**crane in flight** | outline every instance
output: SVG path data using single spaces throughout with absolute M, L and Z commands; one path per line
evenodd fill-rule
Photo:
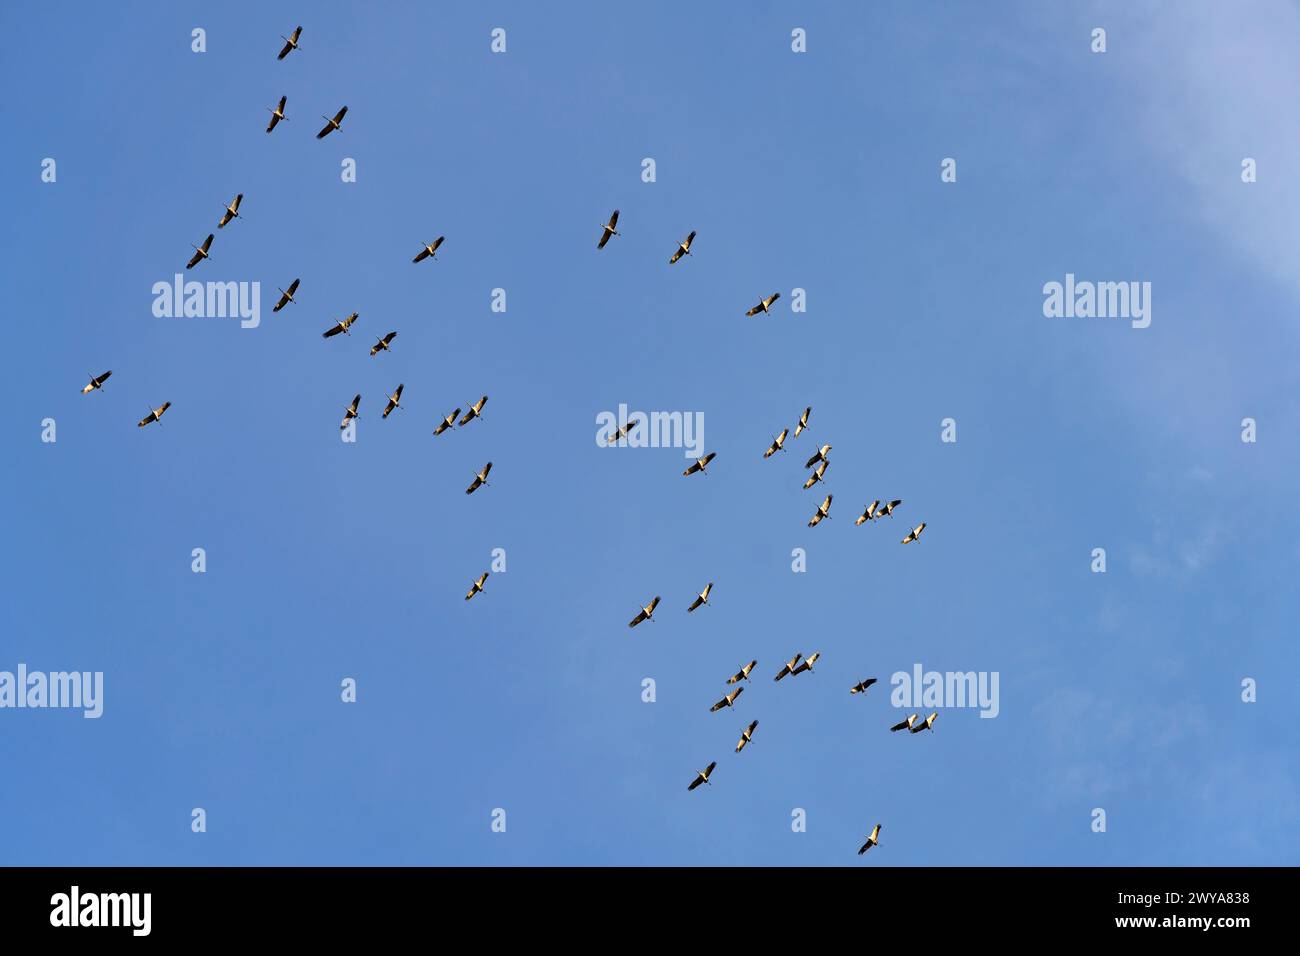
M 607 223 L 601 226 L 602 233 L 598 243 L 598 250 L 603 249 L 611 237 L 622 235 L 616 229 L 619 216 L 619 210 L 614 210 Z
M 438 249 L 444 241 L 445 236 L 439 236 L 431 243 L 425 244 L 421 250 L 413 259 L 413 263 L 418 263 L 427 258 L 431 258 L 436 261 L 436 253 Z
M 814 527 L 824 519 L 829 517 L 829 509 L 834 495 L 828 494 L 813 516 L 808 523 L 808 527 Z
M 829 464 L 828 460 L 823 459 L 813 471 L 803 485 L 804 490 L 810 489 L 815 484 L 824 480 L 824 476 Z
M 911 530 L 905 538 L 901 540 L 901 544 L 905 544 L 917 541 L 927 525 L 923 522 Z
M 281 120 L 288 120 L 284 112 L 287 101 L 287 96 L 282 96 L 279 101 L 278 106 L 271 108 L 266 108 L 272 115 L 266 130 L 269 134 Z
M 403 408 L 400 404 L 400 400 L 404 385 L 400 383 L 395 392 L 388 397 L 388 401 L 381 417 L 385 420 L 394 409 Z
M 749 675 L 756 666 L 757 660 L 752 660 L 749 664 L 745 665 L 734 675 L 727 680 L 727 684 L 735 684 L 743 680 L 748 681 Z
M 188 262 L 186 269 L 191 269 L 200 262 L 210 258 L 209 251 L 215 235 L 209 234 L 201 246 L 193 246 L 195 253 Z
M 828 460 L 827 456 L 832 447 L 830 444 L 824 444 L 809 458 L 805 464 L 804 468 L 811 468 L 819 462 Z
M 860 525 L 875 518 L 875 513 L 880 503 L 878 498 L 867 505 L 862 515 L 855 520 L 855 525 Z
M 138 427 L 143 427 L 153 422 L 157 421 L 161 426 L 161 418 L 171 405 L 170 401 L 166 401 L 159 407 L 150 410 L 149 414 L 138 422 Z
M 690 255 L 690 247 L 697 233 L 693 229 L 683 241 L 679 243 L 676 250 L 670 260 L 669 265 L 674 264 L 680 260 L 684 255 Z
M 278 312 L 287 304 L 293 303 L 295 301 L 294 297 L 301 281 L 298 277 L 285 289 L 276 288 L 282 294 L 277 303 L 273 308 L 273 312 Z
M 780 298 L 781 293 L 778 291 L 759 301 L 759 303 L 751 308 L 745 313 L 747 317 L 752 317 L 761 312 L 765 314 L 769 314 L 771 305 Z
M 697 775 L 688 787 L 688 791 L 692 791 L 702 784 L 709 784 L 709 777 L 716 766 L 716 761 L 712 761 L 703 771 L 697 771 Z
M 340 129 L 341 123 L 349 108 L 345 105 L 337 112 L 333 118 L 322 115 L 321 118 L 326 120 L 326 125 L 317 135 L 316 139 L 322 139 L 332 131 Z
M 802 653 L 797 653 L 793 658 L 786 662 L 774 678 L 775 681 L 779 681 L 789 674 L 793 672 L 794 669 L 802 659 Z
M 752 739 L 753 733 L 758 725 L 758 721 L 754 719 L 742 733 L 741 737 L 735 749 L 736 754 L 740 752 Z
M 460 408 L 457 408 L 442 420 L 433 432 L 434 436 L 440 435 L 447 430 L 454 427 L 456 419 L 460 412 Z
M 488 484 L 487 477 L 492 467 L 492 462 L 489 461 L 479 473 L 477 473 L 471 484 L 466 490 L 467 495 L 472 493 L 480 487 Z
M 82 394 L 88 394 L 96 390 L 102 389 L 103 385 L 112 374 L 112 370 L 109 370 L 99 376 L 90 375 L 89 382 L 81 391 Z
M 239 193 L 230 204 L 225 207 L 223 214 L 218 224 L 218 229 L 222 228 L 235 218 L 239 218 L 240 215 L 238 211 L 243 198 L 243 194 Z
M 471 421 L 481 417 L 482 410 L 488 400 L 488 396 L 484 395 L 476 402 L 468 408 L 465 414 L 458 423 L 458 427 L 463 427 Z
M 707 466 L 716 456 L 716 452 L 710 452 L 703 457 L 698 459 L 683 472 L 683 476 L 688 476 L 697 472 L 707 474 Z
M 745 688 L 739 685 L 735 690 L 725 696 L 710 708 L 710 712 L 717 712 L 722 709 L 733 707 L 734 703 L 743 692 Z
M 693 611 L 704 605 L 708 605 L 708 597 L 714 582 L 709 582 L 706 586 L 696 597 L 692 603 L 688 608 L 688 613 Z
M 338 321 L 335 325 L 328 329 L 323 333 L 323 337 L 328 338 L 341 333 L 350 334 L 350 326 L 359 318 L 359 313 L 355 312 L 350 315 Z
M 641 608 L 639 612 L 629 623 L 629 628 L 633 628 L 644 621 L 651 620 L 653 624 L 652 616 L 657 605 L 660 601 L 660 596 L 655 596 L 649 603 Z
M 858 855 L 864 854 L 871 848 L 878 845 L 878 839 L 881 828 L 881 824 L 876 824 L 864 843 L 858 851 Z
M 466 596 L 465 600 L 468 601 L 483 590 L 483 586 L 486 580 L 489 576 L 489 572 L 484 571 L 477 580 L 473 582 L 469 591 Z
M 291 51 L 299 49 L 298 41 L 302 32 L 302 26 L 297 26 L 290 37 L 280 36 L 286 43 L 277 56 L 277 60 L 283 60 Z
M 361 399 L 361 395 L 357 393 L 350 406 L 345 407 L 345 414 L 342 422 L 340 426 L 340 430 L 346 429 L 349 422 L 358 417 L 359 404 Z

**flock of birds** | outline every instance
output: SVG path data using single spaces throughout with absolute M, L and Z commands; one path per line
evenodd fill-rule
M 714 713 L 734 707 L 758 662 L 752 659 L 725 682 L 730 689 L 709 710 Z M 464 412 L 458 407 L 440 421 L 432 434 L 437 437 L 453 427 L 462 428 L 481 417 L 489 396 L 484 395 Z M 804 464 L 810 473 L 803 486 L 807 490 L 825 480 L 832 445 L 823 443 Z M 784 663 L 773 679 L 777 681 L 811 672 L 821 653 L 816 650 L 808 656 L 798 653 Z M 893 516 L 902 499 L 877 499 L 869 502 L 854 524 L 859 525 Z M 890 728 L 891 732 L 933 730 L 937 711 L 922 719 L 915 713 Z M 618 232 L 619 210 L 615 210 L 602 226 L 596 249 L 603 250 Z M 323 331 L 323 339 L 349 334 L 360 314 L 353 312 Z M 224 209 L 217 226 L 218 231 L 242 216 L 240 210 L 244 197 L 240 192 Z M 344 105 L 332 116 L 322 116 L 326 123 L 316 136 L 319 140 L 338 130 L 349 109 Z M 212 232 L 195 249 L 185 268 L 190 269 L 211 258 Z M 697 233 L 693 229 L 678 243 L 669 260 L 671 266 L 690 254 Z M 296 277 L 281 293 L 272 311 L 277 313 L 294 302 L 301 280 Z M 655 595 L 629 622 L 630 629 L 652 619 L 661 597 Z M 276 106 L 267 108 L 272 115 L 265 132 L 271 133 L 281 121 L 286 121 L 287 96 L 281 96 Z M 827 494 L 807 522 L 810 528 L 829 518 L 833 495 Z M 781 294 L 775 291 L 747 310 L 745 316 L 767 315 Z M 688 466 L 682 475 L 706 474 L 717 453 L 711 451 Z M 413 263 L 435 258 L 446 237 L 439 236 L 416 253 Z M 692 792 L 703 784 L 709 785 L 718 761 L 712 761 L 691 780 L 687 789 Z M 489 461 L 475 474 L 465 493 L 469 495 L 487 484 L 493 462 Z M 388 397 L 381 417 L 386 420 L 395 409 L 400 409 L 404 385 L 400 383 Z M 397 331 L 388 331 L 369 348 L 371 358 L 390 350 Z M 300 48 L 301 25 L 285 41 L 276 59 L 281 60 Z M 783 428 L 763 454 L 765 459 L 785 450 L 790 428 Z M 612 446 L 629 437 L 642 421 L 635 418 L 620 427 L 608 440 Z M 753 719 L 743 730 L 734 750 L 737 755 L 751 743 L 759 722 Z M 137 422 L 140 428 L 161 420 L 172 404 L 168 400 Z M 113 373 L 109 370 L 98 376 L 92 375 L 82 394 L 100 391 Z M 687 608 L 689 614 L 708 604 L 713 585 L 710 581 Z M 345 408 L 341 431 L 359 416 L 360 393 Z M 471 585 L 464 599 L 468 602 L 483 591 L 490 572 L 484 571 Z M 792 434 L 796 439 L 808 428 L 812 408 L 807 406 L 799 417 Z M 858 851 L 859 856 L 878 844 L 881 824 L 875 825 Z M 927 525 L 921 521 L 900 542 L 907 545 L 918 540 Z M 876 678 L 858 681 L 850 690 L 851 695 L 865 694 Z
M 712 714 L 734 707 L 758 662 L 752 659 L 725 682 L 732 689 L 708 709 Z M 802 486 L 806 490 L 824 480 L 830 461 L 831 443 L 821 445 L 803 465 L 811 473 Z M 893 516 L 896 509 L 903 503 L 901 499 L 875 499 L 866 505 L 863 512 L 855 521 L 856 526 Z M 816 651 L 805 657 L 799 652 L 783 664 L 774 677 L 775 682 L 804 673 L 811 673 L 821 654 Z M 917 713 L 890 727 L 890 732 L 907 731 L 911 734 L 932 729 L 939 713 L 933 712 L 923 719 Z M 634 628 L 646 621 L 652 621 L 662 597 L 655 596 L 628 622 L 629 628 Z M 698 770 L 688 785 L 688 791 L 694 791 L 702 785 L 710 785 L 718 761 L 711 761 L 704 769 Z M 711 451 L 688 466 L 682 476 L 705 474 L 717 454 Z M 790 428 L 783 428 L 763 453 L 762 458 L 772 458 L 777 452 L 785 451 Z M 834 495 L 827 494 L 807 523 L 812 528 L 828 517 Z M 690 614 L 708 604 L 714 582 L 708 582 L 686 609 Z M 743 730 L 733 752 L 739 754 L 751 741 L 760 721 L 752 720 Z M 642 419 L 633 419 L 619 428 L 608 440 L 612 446 L 631 435 Z M 858 851 L 859 856 L 877 844 L 882 824 L 877 823 Z M 795 439 L 808 427 L 812 411 L 810 405 L 800 415 L 794 429 Z M 900 541 L 904 545 L 917 541 L 927 525 L 922 521 Z M 851 695 L 864 694 L 877 678 L 861 680 L 849 689 Z M 746 314 L 751 316 L 766 310 L 780 295 L 776 293 L 762 301 Z M 602 248 L 617 221 L 617 212 L 610 220 L 600 242 Z M 689 238 L 680 251 L 687 250 Z

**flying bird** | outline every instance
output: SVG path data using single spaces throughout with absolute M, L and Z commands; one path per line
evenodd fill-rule
M 767 458 L 770 457 L 778 451 L 784 450 L 784 443 L 790 429 L 784 428 L 779 435 L 774 438 L 772 444 L 764 453 L 763 457 Z
M 467 495 L 472 493 L 480 487 L 487 484 L 487 477 L 492 467 L 492 462 L 489 461 L 479 473 L 475 477 L 471 484 L 466 490 Z
M 622 235 L 616 229 L 619 216 L 619 210 L 615 209 L 607 223 L 602 226 L 602 233 L 598 243 L 598 249 L 603 249 L 611 237 Z
M 919 714 L 912 714 L 902 721 L 890 727 L 890 731 L 894 732 L 906 730 L 911 730 Z
M 622 439 L 628 436 L 635 427 L 640 423 L 641 419 L 631 419 L 622 426 L 609 438 L 608 443 L 611 446 L 615 445 Z
M 390 344 L 397 334 L 395 331 L 391 331 L 381 338 L 377 338 L 377 342 L 370 350 L 370 356 L 373 357 L 382 351 L 391 351 Z
M 349 421 L 357 417 L 361 396 L 357 393 L 350 406 L 345 407 L 345 414 L 340 427 L 341 431 L 346 428 Z
M 738 753 L 752 740 L 752 736 L 754 731 L 758 725 L 758 721 L 754 719 L 743 732 L 734 752 Z
M 454 427 L 456 418 L 460 412 L 460 408 L 457 408 L 450 414 L 441 421 L 433 433 L 436 436 L 441 434 L 450 428 Z
M 105 381 L 112 375 L 112 371 L 110 370 L 97 377 L 90 375 L 89 383 L 81 389 L 82 394 L 88 394 L 93 391 L 101 389 Z
M 481 575 L 475 582 L 473 582 L 469 591 L 466 596 L 465 600 L 468 601 L 474 597 L 478 593 L 482 591 L 484 583 L 489 576 L 489 572 L 484 571 Z
M 828 460 L 823 459 L 803 485 L 804 490 L 810 489 L 815 484 L 823 480 L 824 475 L 829 464 Z
M 913 735 L 927 729 L 932 731 L 933 725 L 938 716 L 938 712 L 931 712 L 924 720 L 919 723 L 915 723 L 909 726 L 909 730 Z
M 300 284 L 300 279 L 296 278 L 289 286 L 287 290 L 276 288 L 281 292 L 281 296 L 277 303 L 273 308 L 273 312 L 278 312 L 287 304 L 294 302 L 294 296 Z
M 688 608 L 688 613 L 698 609 L 700 606 L 708 604 L 708 597 L 714 582 L 709 582 L 704 590 L 700 592 L 692 603 Z
M 395 392 L 389 396 L 387 404 L 382 414 L 382 418 L 386 419 L 393 410 L 397 408 L 403 408 L 400 404 L 400 399 L 404 386 L 400 383 Z
M 744 687 L 740 686 L 730 693 L 725 696 L 710 708 L 710 712 L 716 712 L 724 708 L 728 708 L 734 706 L 734 702 L 744 692 Z
M 876 517 L 890 516 L 891 518 L 894 509 L 902 503 L 902 499 L 895 499 L 882 505 Z
M 235 218 L 239 218 L 239 214 L 238 210 L 243 198 L 243 194 L 241 193 L 236 195 L 233 201 L 226 207 L 217 227 L 222 228 Z
M 333 326 L 322 334 L 326 338 L 342 333 L 350 334 L 350 326 L 359 318 L 359 313 L 355 312 L 345 318 L 340 320 Z
M 692 791 L 702 784 L 708 784 L 710 775 L 716 766 L 716 761 L 709 764 L 704 770 L 698 771 L 695 778 L 688 787 L 688 791 Z
M 820 656 L 819 650 L 806 658 L 791 670 L 791 677 L 806 671 L 813 672 L 813 665 Z
M 788 674 L 793 672 L 794 669 L 798 664 L 802 658 L 802 653 L 797 653 L 794 657 L 785 663 L 773 680 L 779 681 Z
M 638 614 L 630 621 L 628 626 L 631 628 L 646 620 L 652 620 L 652 616 L 656 607 L 660 600 L 660 596 L 656 596 L 647 605 L 643 606 Z
M 706 470 L 708 465 L 716 456 L 716 452 L 711 452 L 703 457 L 698 459 L 682 473 L 684 477 L 699 472 L 707 474 Z
M 287 120 L 284 110 L 287 100 L 287 96 L 282 96 L 277 107 L 273 108 L 265 108 L 273 114 L 266 129 L 267 134 L 271 132 L 281 120 Z
M 832 447 L 830 444 L 823 444 L 815 454 L 809 458 L 804 467 L 811 468 L 820 461 L 827 461 L 827 455 Z
M 481 412 L 488 399 L 488 395 L 484 395 L 475 403 L 468 408 L 465 414 L 458 423 L 461 428 L 471 421 L 477 418 L 481 418 Z
M 424 245 L 420 252 L 412 259 L 413 263 L 418 263 L 427 258 L 432 258 L 436 262 L 436 252 L 443 242 L 446 237 L 440 236 L 430 244 Z
M 282 60 L 292 51 L 298 49 L 298 41 L 302 31 L 302 27 L 298 26 L 294 31 L 291 37 L 287 37 L 281 36 L 285 42 L 284 46 L 277 56 L 277 60 Z
M 316 139 L 322 139 L 331 132 L 340 128 L 340 124 L 347 112 L 348 106 L 343 106 L 335 115 L 332 119 L 323 115 L 321 119 L 325 119 L 327 124 L 317 135 Z
M 774 302 L 780 298 L 781 293 L 778 291 L 763 299 L 756 305 L 749 309 L 746 313 L 746 317 L 751 317 L 761 312 L 766 314 L 770 312 L 770 307 Z
M 877 678 L 870 678 L 872 679 L 861 680 L 851 688 L 850 693 L 853 695 L 865 693 L 870 686 L 877 682 Z
M 876 824 L 864 843 L 858 851 L 858 855 L 862 855 L 872 847 L 878 845 L 878 839 L 881 828 L 881 824 Z
M 697 233 L 693 229 L 679 245 L 670 260 L 670 265 L 675 263 L 685 255 L 690 255 L 690 247 Z
M 822 518 L 829 518 L 829 508 L 832 501 L 833 495 L 828 494 L 813 516 L 808 523 L 808 527 L 814 527 L 821 522 Z
M 727 680 L 727 684 L 735 684 L 742 680 L 749 681 L 749 675 L 756 666 L 757 661 L 753 660 L 748 664 L 743 666 L 737 673 Z
M 799 420 L 796 427 L 794 437 L 798 437 L 801 432 L 807 427 L 810 415 L 812 410 L 810 406 L 806 407 Z
M 879 498 L 868 504 L 864 510 L 863 514 L 856 519 L 855 525 L 860 525 L 876 517 L 876 510 L 880 503 Z
M 192 268 L 201 261 L 210 258 L 209 251 L 214 235 L 210 233 L 201 246 L 193 246 L 195 253 L 186 266 L 187 270 Z
M 171 405 L 170 400 L 163 403 L 159 408 L 152 409 L 148 415 L 138 422 L 138 427 L 143 427 L 151 423 L 156 421 L 160 423 L 161 418 Z
M 927 523 L 923 522 L 911 530 L 905 538 L 901 540 L 901 544 L 905 544 L 917 541 L 925 528 Z

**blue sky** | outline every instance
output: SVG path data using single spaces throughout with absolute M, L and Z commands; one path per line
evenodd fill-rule
M 4 283 L 8 300 L 0 669 L 104 671 L 104 715 L 0 709 L 0 861 L 29 864 L 848 864 L 873 823 L 885 828 L 866 865 L 1298 863 L 1294 711 L 1297 419 L 1296 123 L 1279 92 L 1300 80 L 1290 5 L 1258 3 L 1247 17 L 1195 3 L 1163 16 L 1156 5 L 760 3 L 630 11 L 608 4 L 402 4 L 386 17 L 332 2 L 83 10 L 70 45 L 50 51 L 67 18 L 32 4 L 0 11 L 5 141 Z M 262 323 L 153 317 L 151 285 L 172 279 L 237 191 L 245 207 L 189 279 L 262 282 Z M 1000 715 L 945 708 L 932 735 L 891 736 L 890 674 L 924 668 L 1000 673 Z M 711 473 L 686 479 L 681 449 L 599 449 L 595 417 L 619 407 L 703 413 Z M 1152 324 L 1044 317 L 1042 286 L 1065 277 L 1152 283 Z M 804 457 L 831 441 L 832 521 L 805 527 L 821 491 L 802 491 Z M 757 657 L 757 678 L 731 713 L 709 714 L 729 674 Z M 437 419 L 487 392 L 484 421 L 433 439 Z M 851 518 L 876 496 L 905 500 L 894 520 L 855 528 Z M 812 428 L 771 461 L 760 452 L 810 404 Z M 772 684 L 782 659 L 820 649 L 816 674 Z M 503 547 L 509 568 L 468 605 L 463 594 Z M 357 444 L 338 441 L 341 407 L 363 393 Z M 274 288 L 298 276 L 301 301 L 273 317 Z M 317 142 L 318 116 L 347 104 L 343 130 Z M 598 225 L 617 207 L 623 234 L 598 254 Z M 745 319 L 742 311 L 775 289 L 784 293 L 772 316 Z M 361 312 L 352 338 L 320 338 L 336 317 Z M 264 108 L 283 95 L 290 120 L 268 137 Z M 302 50 L 277 63 L 279 36 L 301 23 Z M 438 263 L 410 264 L 422 242 L 446 234 Z M 406 408 L 381 422 L 382 396 L 402 381 Z M 627 629 L 637 606 L 658 594 L 656 624 Z M 673 243 L 694 228 L 694 256 L 669 268 Z M 493 485 L 467 499 L 462 489 L 488 459 Z M 87 373 L 115 372 L 102 394 L 79 395 Z M 162 427 L 133 424 L 162 400 L 173 402 Z M 685 786 L 710 759 L 719 761 L 711 789 Z M 393 329 L 394 351 L 371 359 L 366 346 Z M 757 718 L 753 746 L 732 754 L 741 727 Z M 869 675 L 882 681 L 862 700 L 846 691 Z M 1257 158 L 1259 182 L 1241 183 L 1242 157 Z M 342 678 L 358 680 L 358 703 L 339 701 Z M 940 183 L 942 158 L 958 160 L 958 182 Z M 684 613 L 707 580 L 713 606 Z M 897 540 L 921 519 L 925 537 L 903 549 Z M 1095 547 L 1107 548 L 1107 574 L 1089 572 Z M 1106 54 L 1089 52 L 1096 26 L 1108 29 Z M 190 52 L 192 28 L 207 30 L 207 53 Z M 192 548 L 207 550 L 207 573 L 190 572 Z M 1257 419 L 1258 442 L 1241 442 L 1242 418 Z M 207 810 L 207 833 L 190 832 L 193 807 Z M 506 29 L 506 53 L 489 52 L 492 28 Z M 794 287 L 807 290 L 807 312 L 788 310 Z M 807 53 L 790 51 L 793 28 L 807 29 Z M 42 158 L 57 160 L 57 183 L 41 182 Z M 791 572 L 791 549 L 806 549 L 807 573 Z

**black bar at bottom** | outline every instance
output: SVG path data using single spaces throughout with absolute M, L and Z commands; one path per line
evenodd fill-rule
M 7 938 L 76 936 L 81 942 L 136 935 L 171 941 L 215 941 L 274 938 L 383 941 L 457 924 L 459 932 L 487 932 L 493 942 L 517 938 L 536 942 L 623 924 L 634 935 L 649 933 L 666 944 L 676 937 L 725 941 L 731 929 L 758 929 L 764 936 L 838 930 L 868 935 L 910 927 L 923 928 L 924 939 L 978 938 L 1038 938 L 1042 935 L 1185 940 L 1193 936 L 1228 944 L 1257 929 L 1280 931 L 1287 922 L 1279 915 L 1295 870 L 1275 868 L 743 869 L 587 868 L 289 868 L 0 868 L 0 922 Z

